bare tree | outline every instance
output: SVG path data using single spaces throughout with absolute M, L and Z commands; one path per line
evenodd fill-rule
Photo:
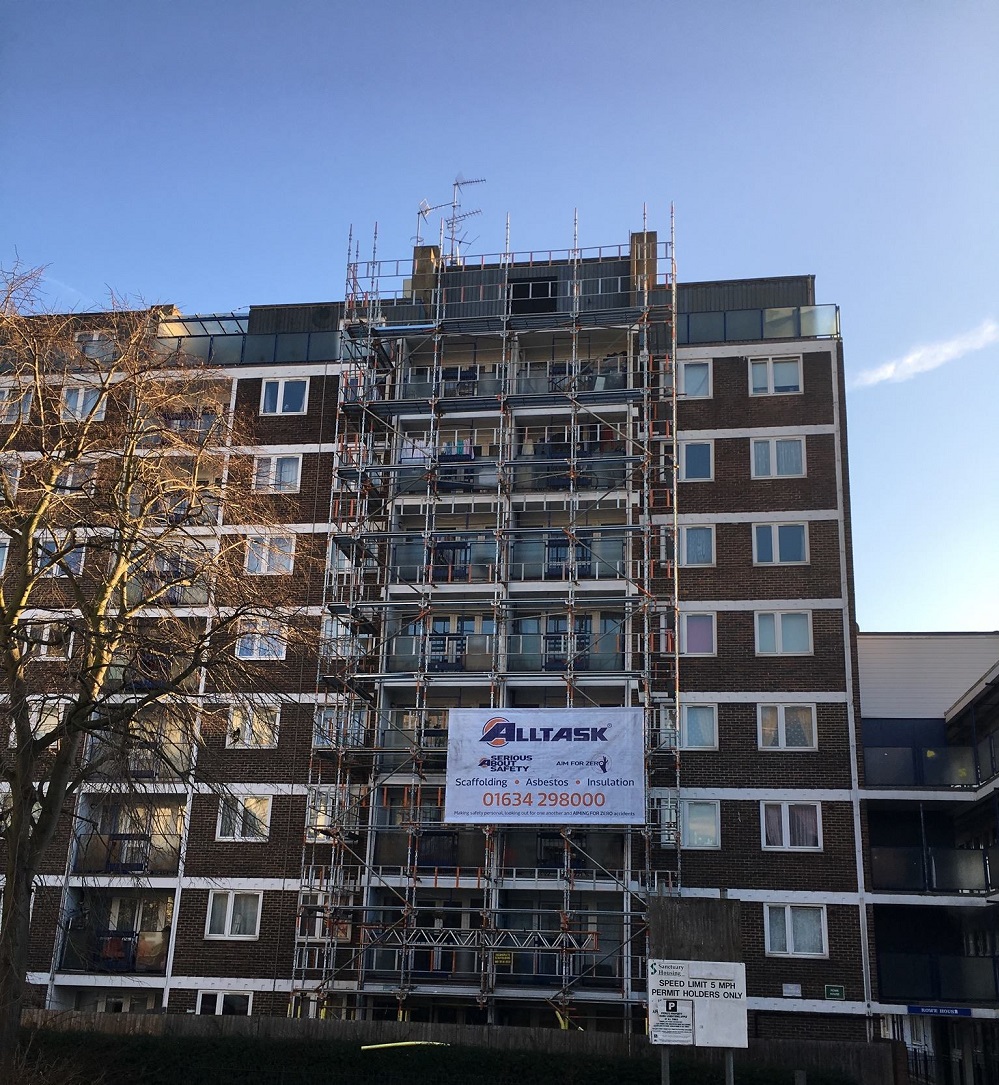
M 265 491 L 281 489 L 280 479 L 251 478 L 251 450 L 231 407 L 231 382 L 222 373 L 181 354 L 158 352 L 155 337 L 161 309 L 133 310 L 114 301 L 107 312 L 64 317 L 43 313 L 36 304 L 39 272 L 16 269 L 0 283 L 0 553 L 5 559 L 0 596 L 0 786 L 6 784 L 2 827 L 6 880 L 0 924 L 0 1080 L 14 1051 L 25 992 L 31 891 L 45 851 L 57 838 L 83 785 L 109 779 L 141 799 L 138 767 L 166 766 L 174 778 L 186 778 L 204 711 L 260 684 L 249 675 L 260 658 L 282 657 L 291 628 L 291 598 L 275 595 L 274 577 L 244 577 L 247 545 L 268 546 L 272 504 Z

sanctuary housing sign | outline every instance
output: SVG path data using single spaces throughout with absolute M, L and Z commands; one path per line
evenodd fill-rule
M 445 822 L 505 824 L 577 822 L 599 824 L 641 824 L 646 820 L 643 719 L 640 708 L 506 709 L 453 709 L 449 710 Z

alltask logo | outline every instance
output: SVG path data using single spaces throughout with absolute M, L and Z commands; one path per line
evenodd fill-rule
M 481 758 L 478 764 L 479 768 L 488 770 L 492 772 L 530 772 L 530 763 L 533 759 L 531 755 L 517 754 L 495 754 Z
M 480 741 L 485 742 L 494 747 L 503 747 L 509 742 L 607 742 L 606 727 L 519 727 L 504 717 L 492 717 L 483 727 L 483 733 Z

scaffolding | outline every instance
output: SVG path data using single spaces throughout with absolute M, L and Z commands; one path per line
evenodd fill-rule
M 417 244 L 411 261 L 360 260 L 353 239 L 349 244 L 324 623 L 291 1007 L 293 1015 L 526 1023 L 530 1014 L 612 1017 L 622 1030 L 642 1029 L 647 896 L 680 889 L 676 532 L 675 270 L 671 220 L 668 244 L 643 227 L 627 245 L 581 250 L 575 233 L 569 250 L 465 258 L 455 246 Z M 454 707 L 586 707 L 642 707 L 649 802 L 645 826 L 460 826 L 442 822 L 448 710 Z

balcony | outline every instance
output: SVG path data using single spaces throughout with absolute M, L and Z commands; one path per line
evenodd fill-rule
M 973 748 L 969 747 L 948 746 L 944 747 L 880 747 L 870 746 L 864 748 L 865 786 L 871 788 L 971 788 L 977 785 Z
M 879 992 L 883 1000 L 896 1000 L 908 1003 L 927 1001 L 966 1002 L 994 1002 L 999 995 L 997 984 L 997 968 L 999 957 L 973 957 L 932 954 L 882 953 L 878 955 Z
M 67 932 L 62 955 L 61 968 L 67 971 L 97 973 L 139 973 L 157 975 L 165 974 L 170 929 L 155 931 L 114 930 L 99 929 L 86 924 L 72 925 Z
M 999 847 L 984 849 L 970 849 L 935 847 L 876 847 L 871 847 L 872 879 L 873 889 L 882 891 L 930 893 L 985 894 L 999 888 Z
M 407 672 L 421 670 L 440 673 L 453 672 L 483 672 L 491 670 L 493 663 L 494 636 L 490 634 L 457 634 L 432 634 L 425 645 L 423 636 L 401 635 L 394 637 L 390 643 L 386 663 L 388 672 Z
M 834 305 L 815 305 L 773 308 L 677 313 L 676 321 L 677 343 L 686 344 L 779 339 L 833 337 L 840 335 L 838 306 Z
M 177 874 L 181 840 L 180 834 L 163 833 L 119 832 L 111 833 L 91 832 L 80 836 L 73 861 L 72 872 L 79 875 L 96 874 L 109 874 L 141 876 L 161 876 Z

